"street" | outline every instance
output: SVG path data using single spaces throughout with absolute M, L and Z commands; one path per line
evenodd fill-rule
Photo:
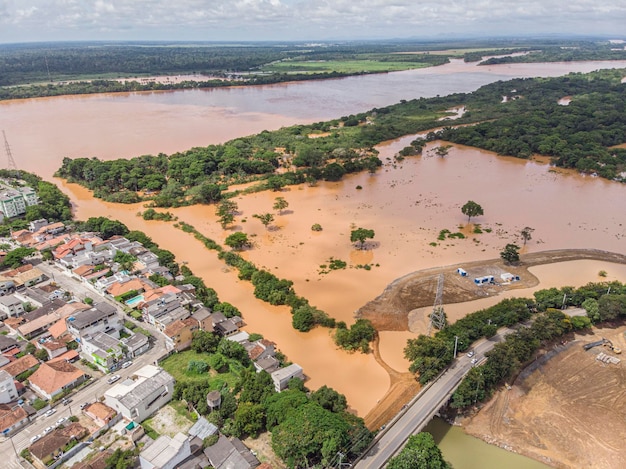
M 42 435 L 45 428 L 54 425 L 59 418 L 66 417 L 80 413 L 80 405 L 84 403 L 90 403 L 101 397 L 110 386 L 107 382 L 109 374 L 99 379 L 92 379 L 90 383 L 68 397 L 72 402 L 67 405 L 63 405 L 60 400 L 54 407 L 57 412 L 47 418 L 42 415 L 9 438 L 0 438 L 0 453 L 4 456 L 1 467 L 9 469 L 25 467 L 19 464 L 18 455 L 22 450 L 30 445 L 30 439 L 36 435 Z M 42 262 L 36 265 L 61 288 L 74 293 L 75 297 L 81 301 L 86 297 L 90 297 L 97 303 L 103 300 L 112 304 L 119 308 L 119 304 L 108 298 L 104 298 L 84 284 L 62 272 L 58 267 Z M 152 364 L 166 352 L 164 337 L 151 324 L 141 323 L 141 327 L 150 331 L 154 338 L 152 347 L 145 353 L 133 359 L 132 365 L 125 369 L 119 369 L 115 372 L 123 379 L 133 375 L 135 371 L 148 364 Z

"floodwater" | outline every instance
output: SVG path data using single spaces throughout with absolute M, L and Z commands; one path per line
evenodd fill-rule
M 296 291 L 335 318 L 351 323 L 356 309 L 382 292 L 386 285 L 398 277 L 423 268 L 496 257 L 505 243 L 519 241 L 517 234 L 526 225 L 535 229 L 527 251 L 561 248 L 596 248 L 624 252 L 625 186 L 549 167 L 545 162 L 505 158 L 471 148 L 454 145 L 445 159 L 431 156 L 434 143 L 426 147 L 424 154 L 393 165 L 392 156 L 414 138 L 407 137 L 379 146 L 384 165 L 375 175 L 361 174 L 346 177 L 342 182 L 288 188 L 279 194 L 267 192 L 236 198 L 241 213 L 231 231 L 221 230 L 211 206 L 185 207 L 169 211 L 220 243 L 235 229 L 247 232 L 255 246 L 242 255 L 281 277 L 293 280 Z M 471 90 L 490 81 L 515 76 L 555 75 L 601 68 L 607 64 L 527 64 L 485 67 L 457 62 L 442 67 L 321 82 L 308 82 L 257 87 L 40 99 L 0 103 L 0 127 L 5 129 L 18 166 L 50 179 L 64 156 L 128 157 L 142 154 L 177 151 L 299 122 L 310 122 L 362 111 L 402 99 Z M 249 331 L 259 332 L 276 343 L 289 359 L 303 366 L 311 389 L 326 384 L 347 395 L 351 408 L 363 417 L 389 388 L 389 377 L 370 355 L 350 354 L 336 348 L 327 329 L 316 329 L 306 334 L 293 330 L 288 308 L 273 307 L 254 298 L 250 283 L 239 281 L 235 274 L 191 236 L 164 222 L 146 221 L 136 216 L 142 205 L 116 205 L 96 200 L 82 187 L 57 181 L 73 200 L 78 219 L 102 215 L 121 220 L 131 228 L 144 231 L 214 288 L 222 301 L 229 301 L 241 309 Z M 470 198 L 482 205 L 486 214 L 475 221 L 492 230 L 463 240 L 450 240 L 431 247 L 441 229 L 455 231 L 467 222 L 459 208 Z M 407 369 L 401 351 L 410 333 L 383 333 L 380 340 L 382 357 L 397 370 Z M 289 208 L 267 230 L 251 215 L 270 211 L 278 194 L 289 202 Z M 356 250 L 348 240 L 353 227 L 374 228 L 376 236 L 365 251 Z M 346 270 L 322 272 L 331 257 L 349 262 Z M 557 267 L 539 275 L 542 282 L 562 281 Z M 462 306 L 459 315 L 471 312 L 474 305 Z M 313 223 L 322 224 L 323 232 L 310 231 Z M 626 66 L 626 62 L 611 62 L 611 66 Z
M 365 111 L 397 102 L 401 100 L 472 91 L 487 83 L 517 77 L 558 76 L 573 72 L 586 72 L 604 68 L 626 68 L 626 61 L 610 61 L 484 66 L 453 60 L 450 64 L 422 69 L 321 81 L 309 81 L 252 87 L 215 88 L 211 89 L 71 96 L 0 102 L 0 129 L 5 130 L 18 167 L 49 178 L 60 165 L 63 157 L 96 157 L 102 159 L 128 158 L 145 154 L 171 153 L 214 143 L 221 143 L 234 138 L 299 123 L 310 123 Z
M 545 469 L 550 467 L 542 463 L 508 451 L 493 445 L 488 444 L 481 440 L 465 433 L 462 428 L 450 425 L 443 420 L 437 417 L 423 430 L 432 434 L 444 457 L 455 469 Z

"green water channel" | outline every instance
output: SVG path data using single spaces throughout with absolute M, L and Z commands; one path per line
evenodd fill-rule
M 456 469 L 547 469 L 551 467 L 537 461 L 505 450 L 493 445 L 488 444 L 481 440 L 467 434 L 459 427 L 452 426 L 440 418 L 434 418 L 424 430 L 432 434 L 444 457 Z

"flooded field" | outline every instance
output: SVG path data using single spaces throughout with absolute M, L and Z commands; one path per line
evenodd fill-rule
M 220 243 L 235 230 L 245 231 L 255 243 L 243 256 L 284 278 L 293 280 L 297 292 L 337 319 L 352 323 L 355 310 L 378 295 L 392 280 L 418 269 L 495 257 L 507 242 L 520 242 L 519 231 L 527 225 L 535 229 L 526 251 L 562 248 L 594 248 L 625 252 L 625 186 L 552 168 L 542 160 L 527 161 L 501 157 L 471 148 L 453 145 L 447 158 L 431 157 L 432 143 L 423 154 L 394 165 L 390 158 L 413 138 L 406 137 L 379 147 L 385 166 L 375 174 L 352 175 L 337 183 L 291 187 L 279 193 L 264 192 L 236 199 L 241 213 L 232 229 L 225 231 L 215 222 L 214 206 L 186 207 L 169 211 Z M 526 64 L 486 67 L 456 61 L 444 67 L 323 82 L 308 82 L 260 87 L 40 99 L 0 103 L 0 128 L 5 128 L 18 166 L 50 179 L 64 156 L 111 158 L 181 150 L 281 126 L 335 117 L 408 98 L 471 90 L 488 82 L 514 76 L 559 75 L 572 71 L 588 71 L 607 66 L 599 63 L 567 64 Z M 81 187 L 56 181 L 72 197 L 78 219 L 104 215 L 121 220 L 132 229 L 142 230 L 184 262 L 218 292 L 221 300 L 231 302 L 241 309 L 248 328 L 276 342 L 289 359 L 303 366 L 311 389 L 326 384 L 347 395 L 351 409 L 364 416 L 389 389 L 389 376 L 371 355 L 349 354 L 336 348 L 326 328 L 303 334 L 293 330 L 288 309 L 268 305 L 254 298 L 251 287 L 189 235 L 164 222 L 145 221 L 135 215 L 143 206 L 110 204 L 94 199 Z M 410 333 L 381 333 L 380 355 L 392 367 L 402 372 L 407 368 L 401 351 Z M 581 270 L 555 265 L 536 273 L 544 286 L 570 284 L 575 281 L 562 273 Z M 267 230 L 251 215 L 270 211 L 277 195 L 289 201 L 289 208 Z M 476 219 L 484 233 L 473 234 L 459 208 L 470 199 L 482 205 L 486 214 Z M 348 240 L 353 227 L 371 228 L 377 234 L 366 250 L 356 250 Z M 582 284 L 596 279 L 600 268 L 625 280 L 624 272 L 592 264 L 579 279 Z M 440 242 L 436 239 L 441 229 L 466 232 L 467 238 Z M 476 309 L 477 304 L 446 306 L 449 315 L 461 316 Z M 348 262 L 347 269 L 323 273 L 331 257 Z M 312 223 L 322 224 L 322 232 L 312 232 Z

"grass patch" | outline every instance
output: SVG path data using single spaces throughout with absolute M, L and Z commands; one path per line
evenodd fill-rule
M 186 401 L 175 400 L 170 402 L 168 405 L 172 407 L 177 413 L 179 415 L 193 422 L 197 421 L 197 414 L 189 412 Z
M 343 60 L 311 61 L 286 60 L 274 63 L 262 67 L 262 71 L 267 72 L 294 73 L 319 73 L 332 72 L 349 73 L 372 72 L 399 71 L 428 67 L 430 64 L 418 62 L 384 62 L 373 60 Z
M 151 426 L 152 418 L 143 421 L 141 424 L 144 429 L 146 434 L 152 439 L 155 440 L 160 436 L 158 432 Z
M 174 377 L 176 381 L 184 382 L 207 381 L 210 390 L 218 390 L 226 385 L 231 389 L 235 387 L 244 368 L 240 363 L 235 360 L 226 359 L 227 372 L 219 373 L 212 369 L 207 373 L 198 374 L 194 371 L 188 369 L 188 363 L 192 361 L 200 361 L 205 363 L 210 366 L 210 359 L 211 355 L 203 353 L 197 353 L 192 350 L 188 350 L 171 355 L 161 362 L 160 366 Z

